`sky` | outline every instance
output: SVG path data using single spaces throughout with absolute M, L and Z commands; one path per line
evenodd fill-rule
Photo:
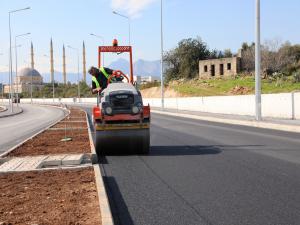
M 55 70 L 62 71 L 62 48 L 63 44 L 79 49 L 80 57 L 80 71 L 82 67 L 82 44 L 85 40 L 87 57 L 87 67 L 97 64 L 97 46 L 102 44 L 102 40 L 88 34 L 93 33 L 103 37 L 106 45 L 110 45 L 113 38 L 117 38 L 120 45 L 128 45 L 128 22 L 125 18 L 112 14 L 113 10 L 130 17 L 131 25 L 131 42 L 134 52 L 134 60 L 142 59 L 147 60 L 156 60 L 160 58 L 160 0 L 19 0 L 0 0 L 0 72 L 7 71 L 9 50 L 8 11 L 31 6 L 30 10 L 22 11 L 12 14 L 11 21 L 13 46 L 16 35 L 30 32 L 30 35 L 18 38 L 17 43 L 23 45 L 18 50 L 18 68 L 28 66 L 30 59 L 30 44 L 32 40 L 35 51 L 35 67 L 42 73 L 47 73 L 49 69 L 49 58 L 43 55 L 49 55 L 49 45 L 51 36 L 54 44 Z M 243 42 L 254 42 L 255 25 L 255 0 L 163 0 L 163 16 L 164 48 L 165 52 L 175 47 L 179 41 L 185 38 L 195 38 L 199 36 L 212 49 L 224 50 L 230 48 L 233 52 L 237 52 Z M 300 23 L 299 16 L 300 0 L 261 0 L 261 30 L 262 40 L 277 39 L 284 41 L 288 40 L 292 43 L 300 43 L 300 35 L 299 31 Z M 75 51 L 66 47 L 67 61 L 67 72 L 77 72 L 77 56 Z M 106 60 L 107 64 L 117 58 L 110 55 Z

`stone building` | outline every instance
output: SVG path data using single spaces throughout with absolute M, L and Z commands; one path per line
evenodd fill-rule
M 24 68 L 18 72 L 18 76 L 14 79 L 13 85 L 13 89 L 14 93 L 30 92 L 29 91 L 31 90 L 31 83 L 32 85 L 33 90 L 40 89 L 43 87 L 43 79 L 39 72 L 37 70 L 29 68 Z M 10 87 L 9 85 L 5 85 L 4 88 L 4 93 L 9 93 L 10 89 Z
M 241 70 L 242 68 L 241 61 L 241 50 L 238 55 L 238 56 L 227 58 L 214 59 L 202 60 L 199 61 L 199 78 L 204 78 L 204 79 L 208 78 L 217 77 L 228 77 L 237 75 Z

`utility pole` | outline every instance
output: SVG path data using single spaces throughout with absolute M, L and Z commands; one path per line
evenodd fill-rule
M 9 80 L 10 84 L 9 88 L 10 96 L 10 100 L 11 112 L 13 112 L 13 108 L 12 93 L 13 92 L 12 87 L 12 56 L 11 35 L 12 31 L 11 33 L 11 14 L 21 11 L 27 10 L 31 8 L 30 7 L 26 7 L 28 8 L 25 8 L 14 10 L 8 12 L 9 16 L 9 21 L 8 19 L 9 25 L 9 42 L 10 46 L 9 51 Z
M 34 64 L 34 53 L 33 48 L 33 44 L 31 41 L 31 85 L 30 90 L 31 100 L 31 104 L 33 103 L 33 99 L 32 101 L 33 95 L 33 80 Z
M 129 47 L 131 44 L 131 22 L 130 17 L 126 16 L 115 11 L 113 11 L 113 14 L 120 16 L 127 19 L 128 21 L 128 26 L 129 40 Z
M 82 67 L 83 71 L 83 79 L 86 84 L 86 53 L 85 44 L 83 40 L 83 53 L 82 51 L 83 57 L 83 69 Z
M 90 35 L 102 40 L 102 45 L 104 46 L 105 45 L 105 41 L 103 36 L 98 35 L 91 33 Z M 101 56 L 102 60 L 102 66 L 104 66 L 104 58 L 105 56 L 103 52 L 102 54 L 102 58 Z
M 163 4 L 162 0 L 161 1 L 161 107 L 163 111 L 164 107 L 164 79 L 163 74 L 164 70 L 163 63 L 163 51 L 164 53 L 163 46 Z
M 51 77 L 52 87 L 53 103 L 54 101 L 55 95 L 54 80 L 54 66 L 53 51 L 53 44 L 52 39 L 51 37 L 50 46 L 50 69 Z
M 66 75 L 66 62 L 65 51 L 65 47 L 63 44 L 63 81 L 65 86 L 67 82 Z
M 256 33 L 255 55 L 255 116 L 257 121 L 261 121 L 262 119 L 261 106 L 261 52 L 260 33 L 260 0 L 256 0 Z

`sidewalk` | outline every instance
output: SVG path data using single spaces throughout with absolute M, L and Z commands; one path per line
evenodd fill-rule
M 254 117 L 252 116 L 232 115 L 228 114 L 208 113 L 206 112 L 190 111 L 171 109 L 164 109 L 162 112 L 161 108 L 152 107 L 152 112 L 161 114 L 177 116 L 194 119 L 196 119 L 214 122 L 230 124 L 249 126 L 271 129 L 300 133 L 300 120 L 279 119 L 277 118 L 265 118 L 261 121 L 256 121 Z
M 0 118 L 11 116 L 13 116 L 19 114 L 23 112 L 23 110 L 19 105 L 18 107 L 16 106 L 13 107 L 13 112 L 11 112 L 11 107 L 7 105 L 1 105 L 0 108 Z M 2 110 L 1 111 L 2 107 L 6 108 L 6 110 Z

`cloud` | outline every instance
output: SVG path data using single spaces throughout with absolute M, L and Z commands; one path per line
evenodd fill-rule
M 127 16 L 128 14 L 131 18 L 135 18 L 141 16 L 142 11 L 145 10 L 149 5 L 158 0 L 112 0 L 111 2 L 111 6 L 113 9 L 114 10 L 119 10 L 123 12 L 127 12 Z

